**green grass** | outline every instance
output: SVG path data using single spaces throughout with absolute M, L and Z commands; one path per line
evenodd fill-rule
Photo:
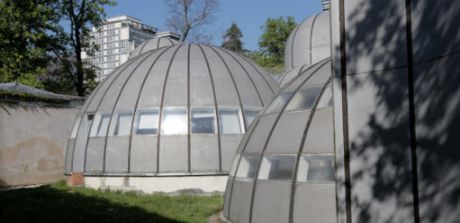
M 212 215 L 217 213 L 222 209 L 223 199 L 221 195 L 206 196 L 186 195 L 170 196 L 162 194 L 144 195 L 139 195 L 130 192 L 128 193 L 101 191 L 83 188 L 77 188 L 67 187 L 63 181 L 58 183 L 33 189 L 22 189 L 11 191 L 0 192 L 0 222 L 101 222 L 108 222 L 112 223 L 121 222 L 163 222 L 167 223 L 188 222 L 208 222 L 208 218 Z

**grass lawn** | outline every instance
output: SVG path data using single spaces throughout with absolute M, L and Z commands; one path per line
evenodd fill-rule
M 208 218 L 212 215 L 217 213 L 222 209 L 223 199 L 221 195 L 207 196 L 181 195 L 175 196 L 169 196 L 161 194 L 147 195 L 138 195 L 134 193 L 128 193 L 101 191 L 83 188 L 75 188 L 67 187 L 64 181 L 50 185 L 31 189 L 22 189 L 0 192 L 0 222 L 7 222 L 108 222 L 112 223 L 121 222 L 163 222 L 167 223 L 188 222 L 208 222 Z

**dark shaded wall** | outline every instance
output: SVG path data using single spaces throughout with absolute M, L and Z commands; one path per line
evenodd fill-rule
M 72 106 L 52 105 L 45 105 L 40 103 L 28 102 L 13 103 L 0 101 L 0 187 L 5 186 L 12 186 L 40 184 L 52 182 L 63 179 L 64 161 L 64 156 L 66 147 L 66 143 L 71 131 L 76 115 L 80 108 Z
M 334 85 L 335 143 L 337 162 L 339 222 L 458 222 L 460 215 L 460 138 L 456 136 L 460 130 L 460 42 L 460 1 L 448 0 L 336 0 L 331 2 L 331 13 Z

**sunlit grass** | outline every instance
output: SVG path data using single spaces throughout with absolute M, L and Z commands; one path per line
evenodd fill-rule
M 67 187 L 63 181 L 58 183 L 33 189 L 21 189 L 12 191 L 0 192 L 0 218 L 2 222 L 207 222 L 210 216 L 219 212 L 222 207 L 223 199 L 221 195 L 204 196 L 192 195 L 185 195 L 171 196 L 163 194 L 141 195 L 131 192 L 126 193 L 116 192 L 102 191 L 84 188 Z

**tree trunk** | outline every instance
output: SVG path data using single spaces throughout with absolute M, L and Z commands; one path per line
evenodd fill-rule
M 80 28 L 79 26 L 75 26 L 75 41 L 76 45 L 75 49 L 77 70 L 76 72 L 77 78 L 76 86 L 77 92 L 79 96 L 85 96 L 85 91 L 83 83 L 84 79 L 84 75 L 82 57 L 81 59 L 82 48 L 80 36 Z

